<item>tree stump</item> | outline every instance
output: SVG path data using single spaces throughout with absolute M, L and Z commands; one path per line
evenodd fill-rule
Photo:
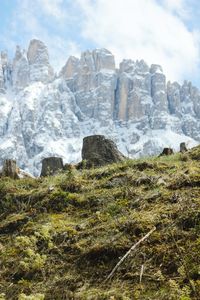
M 62 158 L 56 157 L 47 157 L 49 158 L 44 158 L 42 161 L 42 166 L 41 175 L 39 176 L 43 177 L 47 176 L 54 175 L 60 171 L 63 170 L 63 162 Z
M 108 139 L 107 139 L 102 135 L 94 135 L 92 136 L 88 136 L 83 139 L 82 158 L 83 161 L 86 161 L 86 167 L 98 166 L 102 166 L 107 164 L 119 162 L 125 159 L 125 156 L 118 150 L 116 145 L 112 140 Z
M 180 143 L 180 152 L 183 153 L 188 151 L 187 147 L 186 146 L 185 142 L 181 142 L 183 143 Z
M 163 156 L 168 155 L 166 156 L 174 154 L 174 152 L 172 148 L 164 148 L 163 151 L 159 156 Z
M 2 176 L 9 177 L 14 179 L 18 179 L 19 178 L 18 173 L 19 170 L 16 164 L 16 161 L 11 159 L 6 159 L 4 162 L 2 172 Z

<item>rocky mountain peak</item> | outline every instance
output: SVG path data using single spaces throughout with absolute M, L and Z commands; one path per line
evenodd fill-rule
M 1 75 L 0 76 L 1 77 L 3 78 L 3 90 L 4 90 L 10 86 L 11 84 L 12 86 L 12 65 L 9 60 L 7 51 L 1 51 L 1 65 L 0 69 L 2 69 L 2 73 L 0 70 Z
M 120 64 L 120 66 L 119 70 L 121 74 L 122 72 L 129 73 L 139 73 L 137 74 L 149 72 L 149 67 L 145 61 L 143 60 L 138 60 L 134 61 L 130 59 L 124 59 Z
M 33 81 L 38 81 L 47 82 L 52 80 L 54 75 L 54 73 L 53 69 L 50 65 L 49 60 L 49 55 L 48 50 L 46 46 L 42 41 L 36 39 L 32 39 L 34 40 L 31 40 L 28 48 L 27 56 L 30 68 L 30 80 Z
M 4 89 L 5 88 L 4 81 L 3 67 L 2 66 L 1 59 L 0 62 L 0 94 L 5 92 Z
M 97 72 L 103 70 L 101 69 L 111 70 L 115 70 L 115 61 L 114 57 L 112 53 L 106 49 L 102 48 L 104 49 L 96 49 L 92 51 L 92 54 L 95 66 L 95 69 Z
M 27 52 L 18 47 L 12 64 L 4 51 L 1 55 L 0 67 L 0 161 L 9 158 L 16 159 L 21 168 L 25 168 L 35 174 L 39 174 L 42 158 L 50 156 L 58 156 L 66 159 L 69 163 L 79 160 L 82 140 L 83 137 L 93 135 L 104 135 L 114 140 L 125 155 L 132 157 L 160 153 L 164 147 L 177 148 L 182 141 L 192 147 L 200 141 L 200 91 L 187 81 L 183 85 L 176 83 L 166 83 L 166 78 L 161 66 L 154 64 L 150 66 L 143 60 L 124 59 L 120 64 L 119 69 L 116 68 L 113 54 L 105 49 L 88 50 L 82 53 L 80 58 L 70 56 L 60 72 L 59 77 L 55 77 L 49 61 L 48 49 L 42 41 L 34 39 L 30 44 Z
M 107 70 L 115 70 L 115 62 L 114 57 L 111 52 L 106 49 L 102 48 L 104 49 L 96 49 L 92 51 L 87 50 L 81 54 L 81 58 L 80 63 L 82 68 L 89 71 L 98 72 L 104 69 Z
M 158 73 L 163 74 L 163 70 L 161 66 L 156 64 L 152 64 L 150 68 L 150 73 L 153 74 Z
M 62 69 L 60 73 L 60 76 L 64 77 L 66 79 L 72 78 L 77 73 L 78 69 L 79 59 L 73 56 L 70 56 L 65 65 Z
M 13 88 L 17 91 L 19 91 L 26 87 L 29 84 L 30 80 L 30 67 L 28 62 L 27 55 L 25 50 L 21 50 L 20 46 L 17 46 L 16 49 L 15 56 L 13 62 L 12 78 L 12 82 Z
M 27 55 L 30 66 L 31 65 L 36 63 L 47 64 L 49 63 L 49 57 L 48 50 L 46 46 L 42 41 L 36 39 L 32 39 L 34 40 L 31 40 L 29 45 Z
M 22 57 L 23 53 L 19 45 L 17 45 L 16 48 L 15 56 L 13 62 L 13 67 Z
M 1 63 L 4 68 L 8 63 L 8 56 L 7 51 L 1 51 Z

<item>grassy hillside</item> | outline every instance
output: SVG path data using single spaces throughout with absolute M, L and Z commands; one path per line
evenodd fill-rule
M 95 169 L 78 171 L 73 169 L 58 176 L 34 179 L 11 180 L 7 178 L 1 179 L 0 186 L 0 299 L 39 300 L 85 299 L 89 300 L 98 299 L 123 300 L 134 299 L 163 300 L 178 299 L 183 300 L 200 299 L 200 148 L 197 147 L 186 154 L 177 154 L 172 156 L 139 160 L 128 160 L 122 163 Z M 121 265 L 110 280 L 104 281 L 122 256 L 137 242 L 155 226 L 155 231 L 133 251 Z

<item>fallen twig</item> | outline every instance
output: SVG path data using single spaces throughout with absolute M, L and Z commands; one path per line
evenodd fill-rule
M 140 277 L 140 281 L 139 281 L 141 285 L 144 269 L 144 265 L 141 266 Z
M 147 234 L 131 247 L 126 253 L 120 260 L 113 269 L 111 273 L 109 274 L 105 280 L 106 283 L 109 279 L 111 279 L 114 274 L 119 267 L 123 262 L 135 248 L 139 245 L 151 235 L 156 229 L 156 227 L 153 227 Z

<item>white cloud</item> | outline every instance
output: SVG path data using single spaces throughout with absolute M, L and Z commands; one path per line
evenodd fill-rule
M 182 9 L 184 5 L 184 1 L 186 0 L 163 0 L 163 3 L 168 7 L 171 9 Z
M 34 0 L 30 6 L 30 0 L 18 0 L 17 4 L 17 8 L 10 23 L 10 26 L 4 34 L 5 38 L 4 39 L 0 37 L 0 42 L 2 41 L 10 47 L 14 45 L 19 44 L 27 49 L 31 39 L 36 38 L 42 40 L 47 45 L 50 55 L 50 63 L 52 64 L 56 71 L 59 71 L 66 61 L 69 55 L 74 54 L 76 55 L 80 53 L 78 44 L 70 38 L 62 34 L 63 27 L 71 25 L 72 20 L 66 9 L 64 11 L 63 6 L 64 0 Z
M 63 0 L 34 0 L 39 4 L 41 9 L 42 9 L 44 13 L 50 16 L 52 16 L 58 19 L 58 20 L 63 18 L 64 17 L 64 13 L 62 9 L 62 6 Z
M 192 2 L 197 0 L 160 0 L 164 8 L 165 9 L 169 10 L 169 12 L 173 14 L 183 20 L 183 22 L 187 22 L 194 18 L 194 6 Z
M 47 44 L 50 55 L 50 62 L 56 71 L 59 72 L 62 67 L 63 67 L 67 60 L 70 55 L 78 56 L 80 55 L 80 51 L 79 46 L 78 44 L 70 40 L 66 40 L 63 38 L 58 36 L 54 36 L 53 40 L 47 36 L 45 36 L 41 39 Z
M 199 48 L 196 42 L 196 34 L 188 30 L 180 16 L 176 12 L 185 10 L 184 2 L 180 0 L 174 1 L 170 0 L 163 1 L 149 0 L 98 0 L 94 1 L 90 0 L 75 0 L 81 8 L 84 14 L 84 20 L 82 24 L 82 33 L 85 38 L 91 40 L 100 47 L 105 47 L 111 50 L 117 57 L 118 61 L 124 58 L 143 59 L 149 63 L 158 63 L 162 65 L 169 79 L 174 80 L 180 80 L 193 74 L 197 71 L 199 60 Z
M 7 29 L 0 37 L 0 43 L 5 45 L 7 40 L 7 48 L 14 48 L 13 45 L 18 43 L 27 48 L 30 39 L 37 38 L 45 42 L 48 47 L 50 54 L 50 60 L 57 71 L 64 65 L 69 55 L 79 55 L 81 49 L 83 50 L 93 45 L 93 47 L 103 47 L 108 49 L 114 53 L 117 63 L 124 58 L 139 59 L 144 59 L 148 64 L 155 63 L 161 64 L 169 80 L 173 80 L 194 79 L 197 83 L 198 73 L 200 68 L 199 59 L 200 32 L 196 31 L 190 32 L 186 26 L 186 20 L 191 19 L 191 8 L 188 3 L 194 0 L 76 0 L 17 0 L 17 8 Z

